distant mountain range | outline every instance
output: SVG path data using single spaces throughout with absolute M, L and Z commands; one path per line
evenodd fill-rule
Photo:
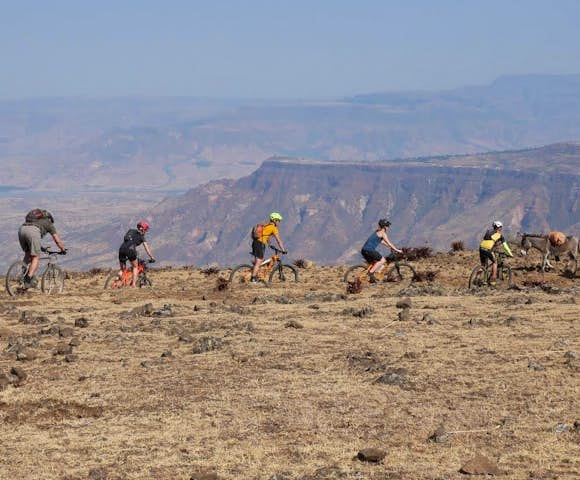
M 271 209 L 284 214 L 281 231 L 292 258 L 306 258 L 325 263 L 341 263 L 355 260 L 362 243 L 374 228 L 379 217 L 388 217 L 392 222 L 391 239 L 399 246 L 420 246 L 427 244 L 437 250 L 448 250 L 452 241 L 461 240 L 473 248 L 494 219 L 504 221 L 506 234 L 513 235 L 518 231 L 548 231 L 552 228 L 580 235 L 580 143 L 562 143 L 534 149 L 476 155 L 427 157 L 411 160 L 361 163 L 308 161 L 286 158 L 272 158 L 250 175 L 237 180 L 213 181 L 175 197 L 168 198 L 146 213 L 153 227 L 149 238 L 157 256 L 165 262 L 200 265 L 213 262 L 225 266 L 248 259 L 251 226 L 265 218 Z M 103 254 L 110 258 L 126 225 L 115 224 L 79 236 L 77 242 L 109 245 Z
M 331 101 L 269 101 L 201 100 L 188 98 L 53 99 L 0 102 L 0 186 L 35 186 L 41 189 L 70 190 L 152 189 L 163 190 L 184 190 L 217 178 L 236 178 L 251 173 L 266 158 L 277 156 L 335 161 L 372 162 L 386 159 L 508 150 L 580 139 L 580 76 L 530 75 L 503 77 L 487 86 L 467 87 L 438 92 L 412 92 L 367 94 Z

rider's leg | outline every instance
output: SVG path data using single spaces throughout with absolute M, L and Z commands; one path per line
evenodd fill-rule
M 132 272 L 133 276 L 132 277 L 132 282 L 131 286 L 136 288 L 136 284 L 138 276 L 138 261 L 136 258 L 135 260 L 131 260 Z
M 373 274 L 378 270 L 386 263 L 386 259 L 385 257 L 381 257 L 381 259 L 374 263 L 370 270 L 369 271 L 370 274 Z
M 492 265 L 492 273 L 490 278 L 490 282 L 495 282 L 497 278 L 497 274 L 498 266 L 497 261 L 494 261 Z
M 252 254 L 254 257 L 254 263 L 252 271 L 251 278 L 253 280 L 257 279 L 260 266 L 261 266 L 264 260 L 265 252 L 265 244 L 256 239 L 254 239 L 252 243 Z
M 39 262 L 39 256 L 34 255 L 30 255 L 30 266 L 28 272 L 28 277 L 30 278 L 34 277 L 35 274 L 38 268 Z

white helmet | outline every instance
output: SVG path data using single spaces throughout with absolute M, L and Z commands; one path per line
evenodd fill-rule
M 493 228 L 496 229 L 502 228 L 503 226 L 502 222 L 498 221 L 494 221 L 493 224 Z

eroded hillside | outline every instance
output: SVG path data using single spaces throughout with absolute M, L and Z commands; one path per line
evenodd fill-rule
M 87 478 L 224 479 L 283 479 L 287 480 L 444 478 L 452 480 L 469 477 L 457 471 L 478 454 L 484 455 L 506 479 L 575 478 L 580 470 L 577 452 L 579 436 L 578 375 L 580 365 L 579 282 L 554 271 L 542 276 L 520 258 L 514 259 L 516 289 L 470 293 L 465 287 L 469 270 L 478 261 L 476 252 L 461 252 L 454 255 L 442 254 L 413 263 L 420 272 L 437 272 L 434 282 L 417 284 L 399 296 L 389 295 L 390 285 L 365 287 L 360 294 L 347 295 L 341 277 L 347 267 L 314 266 L 300 270 L 300 283 L 267 288 L 261 285 L 220 290 L 216 288 L 228 272 L 211 273 L 189 268 L 151 270 L 154 289 L 103 291 L 105 273 L 71 273 L 64 294 L 47 297 L 35 292 L 13 300 L 3 292 L 0 313 L 0 418 L 3 429 L 0 451 L 0 478 L 83 479 Z M 378 464 L 356 460 L 357 452 L 370 447 L 380 449 L 386 457 Z M 406 315 L 396 304 L 408 296 Z

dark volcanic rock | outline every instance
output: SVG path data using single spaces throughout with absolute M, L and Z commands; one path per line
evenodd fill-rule
M 198 354 L 220 349 L 223 345 L 223 341 L 221 339 L 214 337 L 203 337 L 198 340 L 196 347 L 194 345 L 193 352 L 194 354 Z
M 359 451 L 356 457 L 361 461 L 375 463 L 381 462 L 386 456 L 386 451 L 380 449 L 374 448 L 366 448 Z
M 75 327 L 80 328 L 84 328 L 88 327 L 89 323 L 88 319 L 84 317 L 80 317 L 75 320 Z
M 407 309 L 411 308 L 412 304 L 411 298 L 407 297 L 400 300 L 396 303 L 396 307 L 402 309 Z
M 403 368 L 395 368 L 393 369 L 389 369 L 381 376 L 374 381 L 375 384 L 379 384 L 394 385 L 398 386 L 402 388 L 408 388 L 410 385 L 407 369 Z

